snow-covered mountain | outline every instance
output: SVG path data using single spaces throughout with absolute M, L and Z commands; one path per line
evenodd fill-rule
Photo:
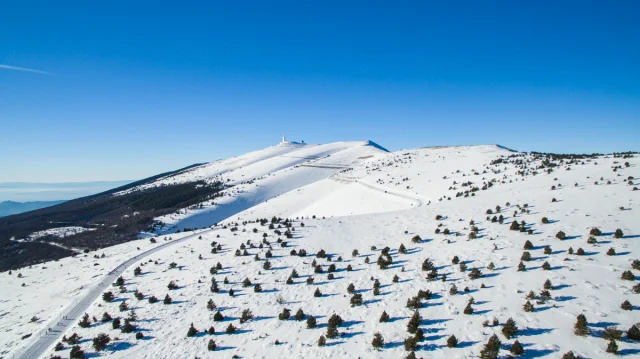
M 614 326 L 623 331 L 616 342 L 618 355 L 632 357 L 640 355 L 640 344 L 632 328 L 638 321 L 640 261 L 637 185 L 640 169 L 637 154 L 571 156 L 519 153 L 494 145 L 423 148 L 390 152 L 370 141 L 313 145 L 285 143 L 237 157 L 201 165 L 136 185 L 113 194 L 117 197 L 185 183 L 226 183 L 218 196 L 156 218 L 166 224 L 138 240 L 2 274 L 0 282 L 0 355 L 6 357 L 69 357 L 73 346 L 92 357 L 127 358 L 202 358 L 222 356 L 248 358 L 400 358 L 412 355 L 425 358 L 478 358 L 493 334 L 501 341 L 497 354 L 505 358 L 520 345 L 526 358 L 560 358 L 570 351 L 583 358 L 609 357 L 610 336 L 617 337 Z M 92 345 L 102 332 L 111 340 L 100 352 Z M 586 327 L 576 335 L 574 327 L 580 314 L 586 316 Z M 371 344 L 377 332 L 385 342 L 379 349 Z M 134 310 L 136 316 L 128 330 L 121 330 Z M 509 317 L 515 322 L 517 333 L 506 330 Z M 60 342 L 63 334 L 68 340 L 75 332 L 83 339 Z M 333 313 L 344 320 L 334 328 Z M 121 319 L 120 328 L 114 329 L 113 318 Z M 86 311 L 89 322 L 78 323 Z M 110 285 L 121 275 L 122 285 Z M 380 322 L 383 312 L 390 318 Z

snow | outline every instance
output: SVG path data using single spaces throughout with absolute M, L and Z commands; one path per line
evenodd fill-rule
M 67 227 L 63 227 L 53 228 L 45 230 L 35 232 L 27 236 L 26 241 L 32 241 L 48 236 L 52 236 L 62 238 L 73 235 L 88 231 L 95 231 L 97 228 L 88 228 L 76 226 L 69 226 Z
M 87 312 L 99 319 L 105 311 L 124 318 L 117 308 L 123 299 L 136 311 L 144 338 L 136 341 L 134 333 L 125 334 L 100 321 L 85 329 L 75 326 L 64 334 L 68 336 L 75 332 L 88 339 L 104 332 L 119 339 L 97 354 L 88 340 L 79 345 L 93 355 L 114 358 L 156 358 L 238 356 L 245 358 L 399 358 L 407 355 L 402 343 L 409 335 L 405 328 L 413 310 L 406 308 L 407 299 L 428 288 L 435 294 L 420 310 L 425 337 L 415 354 L 421 358 L 475 358 L 493 332 L 503 341 L 501 356 L 505 358 L 512 343 L 500 333 L 502 325 L 483 327 L 482 321 L 514 319 L 521 332 L 515 338 L 525 347 L 525 358 L 557 358 L 569 350 L 585 358 L 609 357 L 601 334 L 605 326 L 616 325 L 624 331 L 637 322 L 638 296 L 630 289 L 639 282 L 620 280 L 621 273 L 630 269 L 639 252 L 638 193 L 625 179 L 640 177 L 638 157 L 624 159 L 605 156 L 570 165 L 562 164 L 549 173 L 540 168 L 537 175 L 517 175 L 521 168 L 511 163 L 490 166 L 491 161 L 514 153 L 495 145 L 428 148 L 387 153 L 364 142 L 348 142 L 326 145 L 279 145 L 228 160 L 217 161 L 156 184 L 223 177 L 239 184 L 213 205 L 162 219 L 178 228 L 220 225 L 202 233 L 202 239 L 191 238 L 153 254 L 139 263 L 142 274 L 135 277 L 132 266 L 124 273 L 126 292 L 110 287 L 117 298 L 112 304 L 97 299 Z M 24 279 L 3 273 L 0 282 L 0 345 L 6 358 L 24 344 L 19 337 L 44 327 L 61 307 L 81 295 L 106 272 L 138 251 L 154 246 L 146 239 L 100 250 L 107 258 L 93 259 L 93 253 L 20 270 Z M 294 218 L 294 236 L 283 249 L 276 241 L 279 236 L 259 223 L 242 223 L 270 217 Z M 548 278 L 554 285 L 549 303 L 536 304 L 534 313 L 522 311 L 529 290 L 539 293 Z M 248 248 L 249 256 L 234 256 L 241 243 L 259 244 L 265 234 L 273 247 L 272 270 L 263 270 L 266 249 Z M 327 339 L 328 346 L 317 347 L 318 338 L 326 332 L 327 319 L 336 312 L 345 320 L 339 339 Z M 277 317 L 284 307 L 291 309 L 292 317 L 299 308 L 317 318 L 319 327 L 307 330 L 305 321 L 281 321 Z M 582 313 L 589 320 L 591 336 L 579 337 L 572 334 L 577 315 Z M 640 354 L 640 343 L 624 339 L 618 343 L 621 356 L 632 357 Z M 375 263 L 383 247 L 390 246 L 394 264 L 382 271 Z M 526 239 L 534 245 L 525 273 L 516 271 Z M 351 282 L 364 297 L 364 305 L 351 307 L 346 289 Z M 219 261 L 224 267 L 216 276 L 221 292 L 211 294 L 209 269 Z M 428 257 L 438 269 L 438 280 L 429 282 L 420 265 Z M 487 222 L 486 210 L 500 205 L 505 224 Z M 455 195 L 495 178 L 494 186 L 465 197 Z M 226 319 L 216 323 L 205 305 L 212 298 Z M 531 234 L 508 230 L 513 219 L 530 224 Z M 371 348 L 373 333 L 380 332 L 387 343 L 381 351 Z M 241 286 L 245 277 L 263 286 L 262 294 Z M 603 230 L 597 244 L 586 243 L 592 226 Z M 160 302 L 137 301 L 132 294 L 137 289 L 147 296 L 155 295 Z M 244 309 L 250 309 L 257 318 L 241 325 L 238 319 Z M 471 296 L 475 300 L 473 316 L 461 312 Z M 381 281 L 381 295 L 373 296 L 371 276 Z M 447 348 L 446 340 L 453 333 L 461 343 L 458 348 Z M 480 230 L 477 239 L 468 239 L 471 219 Z M 456 254 L 469 268 L 463 273 L 451 261 Z M 321 248 L 334 258 L 331 263 L 314 257 Z M 483 277 L 472 281 L 467 275 L 472 268 L 482 269 Z M 201 332 L 194 338 L 185 337 L 191 322 Z M 324 274 L 315 274 L 310 264 L 315 259 L 324 268 Z M 327 279 L 327 268 L 333 262 L 338 268 L 333 280 Z M 284 283 L 294 268 L 300 275 L 291 286 Z M 207 341 L 215 339 L 220 353 L 207 351 Z M 223 251 L 211 254 L 211 241 L 222 243 Z M 568 247 L 585 249 L 584 256 L 567 254 Z M 240 329 L 235 335 L 223 333 L 230 322 Z M 628 313 L 619 307 L 627 299 L 636 309 Z M 393 319 L 387 323 L 377 321 L 384 309 Z M 291 256 L 288 252 L 305 248 L 307 257 Z M 529 154 L 520 158 L 533 161 L 529 168 L 542 164 Z M 451 235 L 434 234 L 436 228 L 451 230 Z M 560 229 L 568 235 L 565 241 L 554 237 Z M 169 293 L 174 303 L 165 306 L 161 301 Z M 626 235 L 621 239 L 612 237 L 618 227 Z M 166 288 L 172 279 L 180 287 L 174 291 Z M 202 333 L 212 325 L 216 330 L 215 336 Z M 461 293 L 449 294 L 450 285 L 455 284 Z M 406 255 L 396 252 L 401 243 L 407 247 Z M 33 314 L 43 319 L 35 323 L 27 323 Z M 545 245 L 552 247 L 552 255 L 542 253 Z M 616 256 L 605 255 L 609 247 L 616 249 Z M 547 272 L 540 267 L 545 261 L 553 268 Z M 316 284 L 306 285 L 307 276 L 313 276 Z M 415 234 L 424 240 L 420 243 L 410 242 Z M 313 297 L 315 288 L 321 289 L 323 297 Z M 540 224 L 541 217 L 549 217 L 550 224 Z M 232 287 L 236 293 L 232 298 L 226 292 Z M 399 275 L 400 282 L 392 283 L 393 275 Z M 59 355 L 68 356 L 68 345 Z M 239 183 L 258 177 L 254 183 Z M 520 213 L 525 205 L 531 213 Z M 485 268 L 494 262 L 496 270 Z M 238 231 L 229 230 L 238 222 Z M 446 272 L 447 282 L 439 280 Z M 355 248 L 361 255 L 350 255 Z

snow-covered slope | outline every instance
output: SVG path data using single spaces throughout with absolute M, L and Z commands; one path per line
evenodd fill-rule
M 220 180 L 231 187 L 225 191 L 223 197 L 211 202 L 184 211 L 158 218 L 169 225 L 166 229 L 171 230 L 189 228 L 200 228 L 209 226 L 244 210 L 277 197 L 288 192 L 327 178 L 346 169 L 387 155 L 386 151 L 370 141 L 355 141 L 353 142 L 340 142 L 323 145 L 311 145 L 284 143 L 263 150 L 201 166 L 175 176 L 161 179 L 147 186 L 203 180 L 211 181 Z
M 86 329 L 76 325 L 63 334 L 83 336 L 79 346 L 91 355 L 113 358 L 203 358 L 207 357 L 278 358 L 405 358 L 408 321 L 414 312 L 406 303 L 422 289 L 434 294 L 419 309 L 424 336 L 414 353 L 419 358 L 476 358 L 494 332 L 502 342 L 500 357 L 506 357 L 515 340 L 523 345 L 525 358 L 559 358 L 570 350 L 584 358 L 610 357 L 603 335 L 604 327 L 615 326 L 625 331 L 640 320 L 635 313 L 639 308 L 639 282 L 620 279 L 624 270 L 640 276 L 637 264 L 632 268 L 633 260 L 640 259 L 637 180 L 640 175 L 639 159 L 608 156 L 567 159 L 515 153 L 494 145 L 428 148 L 387 153 L 364 143 L 347 143 L 326 147 L 281 145 L 213 165 L 196 176 L 180 175 L 183 181 L 220 177 L 238 184 L 214 204 L 164 219 L 182 228 L 220 225 L 139 261 L 140 275 L 135 275 L 133 266 L 123 273 L 125 289 L 110 287 L 116 298 L 112 303 L 97 299 L 86 313 L 99 320 Z M 7 358 L 23 344 L 19 337 L 44 326 L 60 306 L 47 303 L 50 292 L 61 298 L 75 298 L 102 272 L 138 252 L 165 242 L 161 236 L 156 245 L 145 239 L 107 249 L 105 259 L 98 256 L 102 251 L 21 270 L 1 277 L 0 343 Z M 137 315 L 136 332 L 125 334 L 100 320 L 104 312 L 123 320 L 133 309 Z M 334 312 L 344 318 L 339 337 L 327 339 L 327 346 L 318 347 L 319 336 L 327 334 L 327 321 Z M 632 357 L 640 355 L 640 343 L 624 336 L 617 343 L 620 356 Z M 578 314 L 585 314 L 589 324 L 589 336 L 576 336 L 573 329 Z M 104 332 L 113 339 L 104 351 L 95 352 L 90 339 Z M 513 318 L 519 330 L 515 337 L 506 338 L 501 331 L 508 318 Z M 383 270 L 375 263 L 387 245 L 394 262 Z M 438 276 L 431 282 L 422 267 L 426 258 L 433 262 Z M 282 156 L 296 153 L 308 160 L 284 166 Z M 531 242 L 525 271 L 517 271 L 527 240 Z M 351 306 L 350 282 L 363 298 L 363 304 Z M 377 331 L 387 343 L 378 351 L 370 345 Z M 540 297 L 546 279 L 551 281 L 550 300 Z M 593 227 L 602 230 L 595 243 L 587 242 Z M 281 321 L 278 317 L 285 307 L 291 310 L 291 319 Z M 255 316 L 242 324 L 239 319 L 246 308 Z M 306 320 L 312 315 L 318 320 L 316 328 L 307 328 Z M 446 340 L 454 334 L 459 346 L 449 349 Z M 273 216 L 291 219 L 291 228 L 281 219 L 268 226 Z M 64 350 L 49 353 L 68 357 L 70 345 L 64 344 Z M 211 278 L 216 278 L 220 292 L 211 293 Z M 379 295 L 373 294 L 374 278 L 381 282 Z M 468 267 L 465 271 L 451 261 L 455 256 Z M 535 307 L 531 313 L 522 310 L 528 299 Z M 470 279 L 471 269 L 481 270 L 481 278 Z M 293 318 L 299 308 L 305 312 L 302 322 Z M 198 331 L 194 337 L 186 337 L 191 323 Z M 387 323 L 378 321 L 384 310 L 391 317 Z M 631 302 L 632 312 L 620 308 L 624 300 Z M 218 345 L 213 353 L 206 348 L 211 339 Z M 463 311 L 473 297 L 472 315 Z M 239 329 L 233 334 L 224 333 L 229 324 Z M 331 280 L 327 275 L 331 264 L 337 267 Z M 332 259 L 315 258 L 321 249 Z M 210 299 L 218 306 L 213 312 L 206 307 Z M 213 320 L 217 310 L 225 317 L 223 321 Z M 43 320 L 27 323 L 34 313 Z M 525 230 L 510 230 L 514 221 Z M 290 255 L 305 248 L 307 256 Z M 124 300 L 129 308 L 121 313 L 119 307 Z M 167 294 L 173 299 L 171 304 L 162 303 Z M 620 239 L 613 235 L 618 228 L 624 233 Z M 294 269 L 299 275 L 286 284 Z M 560 230 L 567 236 L 562 240 L 555 237 Z M 254 284 L 260 284 L 263 292 L 254 292 Z M 254 222 L 261 217 L 270 221 L 263 224 Z M 212 243 L 222 246 L 212 254 Z M 172 290 L 166 287 L 172 281 L 178 286 Z M 245 164 L 231 169 L 235 160 Z M 218 262 L 223 269 L 211 273 Z M 136 300 L 135 289 L 145 296 Z M 526 299 L 531 290 L 537 298 Z M 213 326 L 215 334 L 203 332 Z M 148 303 L 151 295 L 160 301 Z M 322 273 L 311 266 L 319 263 Z M 252 285 L 243 287 L 246 278 Z

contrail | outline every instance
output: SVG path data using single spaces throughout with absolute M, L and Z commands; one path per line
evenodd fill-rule
M 10 70 L 23 71 L 37 73 L 49 75 L 53 75 L 53 74 L 49 72 L 32 69 L 19 67 L 12 66 L 0 64 L 0 69 L 6 69 Z

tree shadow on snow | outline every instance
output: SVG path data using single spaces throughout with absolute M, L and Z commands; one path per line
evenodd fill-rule
M 640 354 L 640 349 L 623 349 L 618 351 L 618 355 L 622 356 L 631 355 L 636 355 Z
M 431 335 L 429 336 L 425 336 L 424 340 L 427 341 L 433 341 L 447 337 L 447 335 Z
M 388 321 L 389 323 L 408 319 L 410 317 L 403 316 L 405 317 L 391 317 Z
M 365 334 L 366 333 L 360 331 L 358 332 L 346 332 L 340 333 L 340 337 L 342 338 L 346 338 L 346 339 L 359 335 Z
M 463 341 L 458 343 L 457 348 L 465 348 L 470 347 L 480 342 L 478 341 Z
M 346 342 L 344 341 L 336 341 L 334 342 L 330 342 L 325 344 L 326 347 L 334 346 L 336 345 L 343 344 Z
M 236 349 L 236 347 L 232 346 L 217 346 L 216 350 L 214 351 L 222 351 Z
M 276 317 L 274 316 L 257 316 L 255 317 L 254 317 L 253 321 L 255 321 L 255 322 L 264 320 L 273 319 Z
M 403 342 L 387 342 L 389 343 L 385 343 L 384 348 L 387 349 L 391 349 L 405 346 Z
M 129 342 L 116 341 L 108 346 L 108 349 L 115 351 L 122 350 L 126 350 L 134 346 L 135 345 Z
M 351 326 L 364 323 L 363 321 L 357 321 L 351 320 L 353 321 L 344 321 L 342 325 L 344 327 L 351 327 Z
M 445 323 L 452 320 L 453 319 L 423 319 L 421 323 L 421 325 L 429 326 L 432 325 L 438 324 Z

